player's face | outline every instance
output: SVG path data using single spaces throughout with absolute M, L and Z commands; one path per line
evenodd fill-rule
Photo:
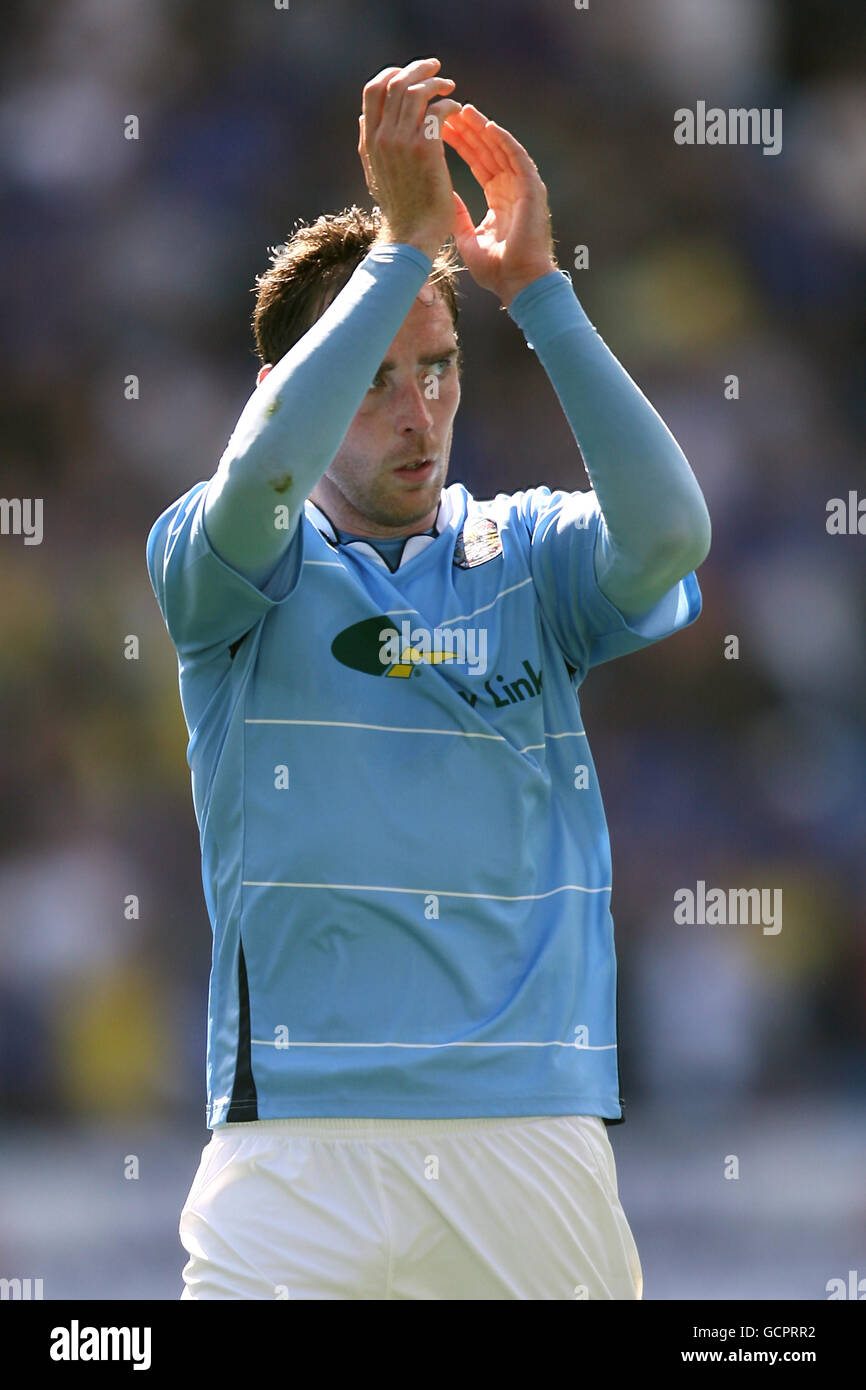
M 378 537 L 426 530 L 435 520 L 448 468 L 454 419 L 460 398 L 457 362 L 457 343 L 450 312 L 440 292 L 428 282 L 421 290 L 390 347 L 331 465 L 310 495 L 338 528 Z M 420 468 L 410 469 L 404 465 L 425 461 Z

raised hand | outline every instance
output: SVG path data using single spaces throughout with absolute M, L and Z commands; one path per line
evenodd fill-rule
M 416 60 L 403 68 L 387 67 L 364 86 L 358 151 L 362 161 L 369 191 L 382 210 L 384 223 L 381 240 L 415 245 L 433 259 L 454 230 L 457 204 L 442 144 L 442 123 L 447 116 L 458 113 L 460 103 L 442 96 L 453 89 L 454 80 L 435 75 L 440 65 L 439 59 Z
M 476 283 L 497 295 L 506 307 L 523 287 L 556 268 L 547 192 L 533 161 L 522 145 L 511 134 L 468 103 L 449 115 L 442 127 L 442 137 L 461 156 L 482 188 L 489 210 L 476 227 L 463 200 L 454 192 L 457 209 L 454 236 L 463 261 Z

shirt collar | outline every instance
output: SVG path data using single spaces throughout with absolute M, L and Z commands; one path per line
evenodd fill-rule
M 351 549 L 361 554 L 365 554 L 387 571 L 389 567 L 373 545 L 361 540 L 355 540 L 343 543 L 339 542 L 334 526 L 325 513 L 308 498 L 305 503 L 306 516 L 324 538 L 332 545 L 342 544 L 344 549 Z M 404 565 L 434 542 L 450 522 L 452 509 L 447 490 L 443 488 L 440 499 L 440 503 L 434 525 L 436 535 L 413 535 L 408 537 L 405 543 L 398 568 Z

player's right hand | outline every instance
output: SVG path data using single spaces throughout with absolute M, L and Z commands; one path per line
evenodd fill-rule
M 450 113 L 460 109 L 460 103 L 442 96 L 453 89 L 454 80 L 435 75 L 441 63 L 436 59 L 416 60 L 405 67 L 386 67 L 363 87 L 363 113 L 359 118 L 359 150 L 369 191 L 382 211 L 384 224 L 379 240 L 415 245 L 432 259 L 455 229 L 456 201 L 441 139 L 441 125 Z M 425 119 L 430 116 L 436 117 L 435 128 Z

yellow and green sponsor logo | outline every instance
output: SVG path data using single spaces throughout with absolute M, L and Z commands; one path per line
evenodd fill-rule
M 435 665 L 451 662 L 467 667 L 476 674 L 486 671 L 487 654 L 486 629 L 413 627 L 411 622 L 404 620 L 399 626 L 386 614 L 361 621 L 340 632 L 331 645 L 332 655 L 344 665 L 369 675 L 406 678 L 423 665 Z

